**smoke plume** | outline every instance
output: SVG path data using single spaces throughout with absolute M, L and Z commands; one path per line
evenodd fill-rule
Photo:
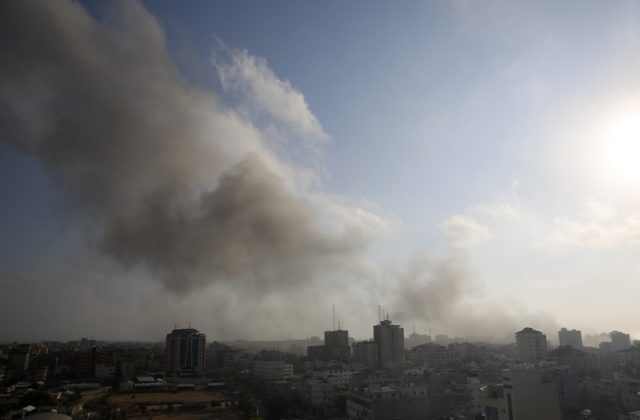
M 225 106 L 213 91 L 190 85 L 179 73 L 166 48 L 164 34 L 156 20 L 137 2 L 124 1 L 113 4 L 105 18 L 98 22 L 76 2 L 44 2 L 27 0 L 2 2 L 0 22 L 0 140 L 41 161 L 64 189 L 71 210 L 85 212 L 100 230 L 99 249 L 127 267 L 139 265 L 146 267 L 171 290 L 184 291 L 213 282 L 245 282 L 264 289 L 309 280 L 320 267 L 324 270 L 353 267 L 370 238 L 368 220 L 378 220 L 374 215 L 358 216 L 364 211 L 316 197 L 305 185 L 303 174 L 272 151 L 261 128 L 252 122 L 247 112 Z M 326 137 L 301 94 L 269 72 L 264 75 L 266 64 L 240 52 L 234 66 L 248 65 L 243 77 L 255 76 L 261 80 L 245 90 L 260 92 L 255 109 L 279 107 L 265 112 L 266 117 L 279 120 L 280 125 L 305 123 L 295 131 L 301 144 L 309 141 L 302 136 Z M 271 91 L 276 97 L 271 103 L 267 100 Z M 234 78 L 234 87 L 244 79 Z M 294 140 L 287 147 L 297 148 Z
M 558 326 L 553 316 L 547 313 L 527 311 L 526 302 L 517 302 L 512 298 L 508 301 L 491 301 L 479 296 L 483 290 L 482 283 L 468 260 L 467 251 L 455 247 L 445 257 L 431 257 L 420 255 L 413 258 L 398 275 L 398 288 L 391 306 L 398 309 L 392 314 L 398 321 L 406 324 L 417 321 L 424 327 L 433 328 L 433 332 L 443 332 L 460 336 L 469 339 L 493 342 L 511 342 L 514 338 L 513 334 L 527 325 L 549 332 L 557 332 Z M 556 336 L 550 336 L 553 341 Z

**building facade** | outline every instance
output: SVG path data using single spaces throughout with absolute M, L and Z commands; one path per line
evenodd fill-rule
M 293 374 L 293 365 L 280 360 L 268 360 L 256 359 L 253 363 L 253 375 L 258 378 L 270 381 L 282 380 L 286 377 Z
M 516 339 L 519 357 L 523 362 L 535 364 L 542 360 L 547 354 L 547 343 L 545 334 L 542 333 L 529 327 L 527 327 L 516 333 Z
M 348 330 L 336 330 L 334 331 L 325 331 L 324 336 L 325 356 L 328 360 L 343 361 L 345 362 L 351 359 L 351 352 L 349 344 Z
M 582 342 L 581 330 L 567 330 L 566 328 L 562 328 L 558 333 L 559 337 L 559 342 L 560 346 L 570 346 L 576 349 L 581 350 L 583 345 Z
M 205 372 L 206 362 L 206 337 L 195 329 L 189 328 L 185 329 L 175 329 L 166 336 L 166 371 L 168 375 L 175 376 L 203 376 Z
M 617 331 L 610 332 L 611 342 L 611 352 L 615 352 L 628 349 L 631 347 L 631 343 L 629 334 L 627 334 Z
M 374 326 L 374 341 L 378 346 L 378 359 L 380 368 L 389 368 L 401 364 L 404 360 L 404 329 L 398 325 L 393 325 L 389 319 L 382 320 L 379 324 Z

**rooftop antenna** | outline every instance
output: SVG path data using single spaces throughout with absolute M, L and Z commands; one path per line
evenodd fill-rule
M 379 322 L 382 321 L 381 309 L 381 305 L 378 305 L 378 320 Z
M 415 323 L 413 323 L 413 335 L 415 335 Z
M 335 330 L 335 304 L 332 304 L 333 312 L 333 323 L 332 330 L 336 331 Z
M 191 324 L 189 320 L 188 325 L 189 330 L 191 328 Z

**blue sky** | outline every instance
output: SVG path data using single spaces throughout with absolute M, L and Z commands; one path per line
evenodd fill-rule
M 465 308 L 474 307 L 478 317 L 511 315 L 554 336 L 557 325 L 597 332 L 619 329 L 639 335 L 640 329 L 631 321 L 640 314 L 632 302 L 640 269 L 635 261 L 640 244 L 638 180 L 622 167 L 625 163 L 608 158 L 622 119 L 638 120 L 640 77 L 640 4 L 632 2 L 358 2 L 188 2 L 155 1 L 143 3 L 164 30 L 170 54 L 186 81 L 212 89 L 231 108 L 244 99 L 224 88 L 213 62 L 217 39 L 228 49 L 262 59 L 277 78 L 301 94 L 329 140 L 320 147 L 312 190 L 381 216 L 388 227 L 373 239 L 367 254 L 381 303 L 402 314 L 402 302 L 383 295 L 401 284 L 403 267 L 417 255 L 427 254 L 437 259 L 461 254 L 473 273 L 473 285 L 451 305 L 459 309 L 444 315 L 456 320 Z M 0 210 L 0 246 L 4 271 L 20 271 L 33 260 L 43 268 L 64 266 L 75 254 L 86 233 L 73 221 L 84 218 L 68 208 L 58 185 L 35 160 L 0 142 L 0 194 L 9 198 Z M 429 315 L 412 314 L 422 330 L 434 325 L 453 334 L 466 332 Z M 369 313 L 351 314 L 357 333 L 366 337 Z M 638 157 L 638 131 L 622 153 Z M 99 19 L 104 19 L 99 3 L 87 2 L 86 7 Z M 311 335 L 320 328 L 315 320 L 301 334 Z M 307 165 L 306 157 L 293 158 L 292 165 Z M 104 335 L 118 335 L 110 329 Z

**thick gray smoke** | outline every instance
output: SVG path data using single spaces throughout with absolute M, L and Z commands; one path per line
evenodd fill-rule
M 94 267 L 89 250 L 78 253 L 78 269 L 51 274 L 49 266 L 30 274 L 1 275 L 7 314 L 20 310 L 23 301 L 10 295 L 31 296 L 31 289 L 43 290 L 38 307 L 49 308 L 58 329 L 67 324 L 93 335 L 97 322 L 70 314 L 64 309 L 84 301 L 83 313 L 96 313 L 96 319 L 115 318 L 111 326 L 95 333 L 122 337 L 121 324 L 140 323 L 139 330 L 149 334 L 149 323 L 154 323 L 156 338 L 175 322 L 199 321 L 201 329 L 227 337 L 319 334 L 330 326 L 330 303 L 336 303 L 348 321 L 347 327 L 369 335 L 378 303 L 385 304 L 397 322 L 418 322 L 450 333 L 473 334 L 476 325 L 484 331 L 516 331 L 505 312 L 470 308 L 467 299 L 475 289 L 473 276 L 464 258 L 416 259 L 403 272 L 378 275 L 361 274 L 377 264 L 362 258 L 374 234 L 385 229 L 386 220 L 313 189 L 314 170 L 296 168 L 287 156 L 307 165 L 327 137 L 300 92 L 274 75 L 263 61 L 244 51 L 230 50 L 218 43 L 227 56 L 215 59 L 211 67 L 218 74 L 222 91 L 242 97 L 232 108 L 215 92 L 188 84 L 178 71 L 167 50 L 163 32 L 157 21 L 136 1 L 113 2 L 107 14 L 97 22 L 78 2 L 17 0 L 0 2 L 0 141 L 38 159 L 60 185 L 74 220 L 88 220 L 88 232 L 99 232 L 96 247 L 128 270 L 124 274 Z M 163 287 L 183 294 L 161 294 L 157 282 L 135 282 L 139 271 L 160 280 Z M 11 322 L 15 336 L 42 321 L 21 317 L 22 324 Z M 151 321 L 139 312 L 141 306 L 168 308 Z M 247 292 L 253 290 L 263 298 L 247 305 Z M 306 325 L 291 316 L 304 311 Z M 128 302 L 119 291 L 117 285 L 127 288 Z M 181 304 L 188 291 L 195 291 L 187 304 Z M 311 281 L 321 271 L 323 283 Z
M 550 314 L 529 312 L 526 307 L 520 306 L 523 302 L 489 301 L 475 296 L 482 293 L 482 285 L 471 266 L 463 249 L 452 250 L 446 257 L 429 257 L 422 255 L 411 260 L 399 275 L 398 290 L 391 308 L 399 308 L 391 314 L 399 321 L 406 324 L 418 321 L 424 327 L 433 328 L 433 332 L 443 332 L 460 336 L 468 339 L 501 342 L 511 342 L 514 338 L 514 333 L 526 326 L 531 326 L 547 332 L 554 332 L 559 329 L 555 320 Z M 554 341 L 555 336 L 549 338 Z
M 272 153 L 261 131 L 243 113 L 224 107 L 213 92 L 190 86 L 179 74 L 167 51 L 163 32 L 155 19 L 138 3 L 130 1 L 115 3 L 104 21 L 97 22 L 78 3 L 33 1 L 2 1 L 0 19 L 0 140 L 42 161 L 64 188 L 72 209 L 87 212 L 100 229 L 100 249 L 126 266 L 142 265 L 149 268 L 170 290 L 188 290 L 208 282 L 241 280 L 265 288 L 312 278 L 315 269 L 351 266 L 368 241 L 365 223 L 347 218 L 326 223 L 304 187 L 297 182 L 298 172 Z M 280 95 L 275 102 L 301 114 L 316 132 L 321 130 L 302 96 L 282 81 L 272 91 Z M 290 112 L 270 112 L 286 122 Z M 244 60 L 253 65 L 249 70 L 257 72 L 262 70 L 244 54 Z

